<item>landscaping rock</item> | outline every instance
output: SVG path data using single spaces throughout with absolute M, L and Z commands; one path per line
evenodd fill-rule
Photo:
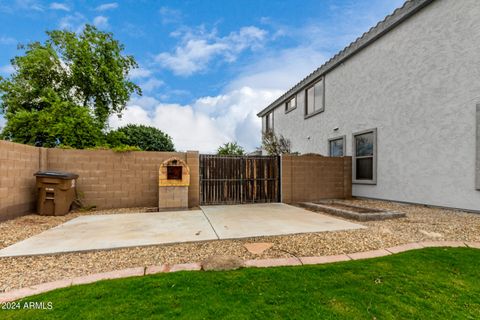
M 346 204 L 406 213 L 406 218 L 377 221 L 361 222 L 367 228 L 354 230 L 261 237 L 152 246 L 51 255 L 7 258 L 0 258 L 0 290 L 8 291 L 53 281 L 122 269 L 133 268 L 141 266 L 151 266 L 183 264 L 203 260 L 207 257 L 218 254 L 238 257 L 245 260 L 280 258 L 292 258 L 292 254 L 299 257 L 332 256 L 399 246 L 410 243 L 429 240 L 458 241 L 466 242 L 469 246 L 480 248 L 480 215 L 458 211 L 384 201 L 359 199 L 340 201 Z M 148 208 L 113 209 L 88 212 L 74 212 L 64 216 L 49 216 L 29 215 L 0 223 L 0 247 L 5 247 L 56 226 L 81 215 L 145 212 Z M 274 247 L 257 256 L 245 249 L 245 243 L 274 243 Z M 428 238 L 418 230 L 431 230 L 442 234 L 442 238 Z
M 236 256 L 228 256 L 214 255 L 216 256 L 211 256 L 204 260 L 201 264 L 203 270 L 208 271 L 212 271 L 233 270 L 241 268 L 245 266 L 244 261 Z
M 250 253 L 258 255 L 263 253 L 265 251 L 273 246 L 273 243 L 245 243 L 244 246 Z
M 424 230 L 420 230 L 418 231 L 428 237 L 435 238 L 443 237 L 442 236 L 442 234 L 435 232 L 431 232 Z

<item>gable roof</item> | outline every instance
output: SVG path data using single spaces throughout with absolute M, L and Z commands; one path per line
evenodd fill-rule
M 371 44 L 401 23 L 435 0 L 407 0 L 402 7 L 398 8 L 391 14 L 387 16 L 375 26 L 351 43 L 314 71 L 286 92 L 272 103 L 257 114 L 257 116 L 261 117 L 265 115 L 270 111 L 274 109 L 285 101 L 289 97 L 307 86 L 315 80 L 332 70 L 337 66 L 367 46 Z

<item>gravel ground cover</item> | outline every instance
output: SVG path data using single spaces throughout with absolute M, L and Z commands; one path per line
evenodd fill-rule
M 397 211 L 406 213 L 406 217 L 383 221 L 361 222 L 369 228 L 354 230 L 253 238 L 237 240 L 223 240 L 111 250 L 43 256 L 8 258 L 0 258 L 0 291 L 7 291 L 36 284 L 95 273 L 133 267 L 192 262 L 198 262 L 212 255 L 233 255 L 245 259 L 255 259 L 303 256 L 333 255 L 378 249 L 416 241 L 444 240 L 480 242 L 480 215 L 465 212 L 394 203 L 382 201 L 353 199 L 341 201 L 346 204 Z M 0 247 L 5 247 L 81 215 L 90 214 L 112 214 L 149 211 L 149 208 L 132 208 L 86 212 L 76 212 L 63 217 L 46 217 L 31 215 L 0 223 Z M 243 244 L 254 242 L 273 242 L 273 246 L 258 256 L 247 251 Z

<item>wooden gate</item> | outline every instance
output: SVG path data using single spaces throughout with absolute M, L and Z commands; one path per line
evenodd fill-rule
M 279 202 L 280 194 L 280 172 L 279 157 L 273 156 L 230 156 L 208 155 L 200 155 L 200 198 L 201 204 L 234 204 L 249 203 L 272 202 Z

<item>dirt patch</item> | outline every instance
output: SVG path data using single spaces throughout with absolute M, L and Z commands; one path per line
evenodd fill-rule
M 230 255 L 245 259 L 279 258 L 297 256 L 311 256 L 343 254 L 378 249 L 418 241 L 443 240 L 480 242 L 480 215 L 451 210 L 438 209 L 421 206 L 397 204 L 389 202 L 369 200 L 339 201 L 344 204 L 405 213 L 406 217 L 392 220 L 361 222 L 367 228 L 354 230 L 268 237 L 261 237 L 237 240 L 222 240 L 194 243 L 154 246 L 92 252 L 30 257 L 8 258 L 0 258 L 0 290 L 10 290 L 50 281 L 125 268 L 177 263 L 200 262 L 213 255 Z M 109 210 L 70 214 L 64 217 L 27 216 L 0 223 L 0 246 L 4 247 L 44 231 L 80 215 L 89 214 L 106 214 L 144 212 L 148 209 L 137 208 L 131 209 Z M 273 246 L 259 255 L 248 252 L 244 245 L 253 242 L 271 242 Z

